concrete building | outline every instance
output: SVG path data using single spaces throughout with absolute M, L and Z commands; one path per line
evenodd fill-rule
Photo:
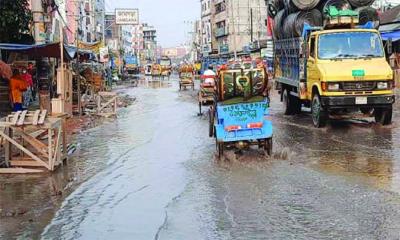
M 267 18 L 267 8 L 264 0 L 214 0 L 211 8 L 213 11 L 211 14 L 213 32 L 211 41 L 213 49 L 220 54 L 224 54 L 242 51 L 253 42 L 257 45 L 258 42 L 263 41 L 267 39 L 267 28 L 265 25 L 265 21 Z
M 129 25 L 125 25 L 121 26 L 121 46 L 125 55 L 132 55 L 134 54 L 133 43 L 133 38 L 132 34 L 133 30 L 133 26 Z
M 106 44 L 109 48 L 111 50 L 115 52 L 118 52 L 120 48 L 121 32 L 120 26 L 115 24 L 115 14 L 113 13 L 109 13 L 105 15 L 105 40 Z
M 212 52 L 213 48 L 212 43 L 212 23 L 213 19 L 212 12 L 212 8 L 214 5 L 212 0 L 201 0 L 201 51 L 203 56 L 207 56 L 208 55 Z
M 102 41 L 103 36 L 104 32 L 105 12 L 105 0 L 83 0 L 78 2 L 78 39 L 83 42 L 92 43 Z
M 132 41 L 134 54 L 138 56 L 141 58 L 143 57 L 144 43 L 144 39 L 143 26 L 142 24 L 138 24 L 140 25 L 133 26 L 132 33 Z
M 157 57 L 157 52 L 156 29 L 152 26 L 148 25 L 150 24 L 143 23 L 143 34 L 144 52 L 145 58 L 146 60 L 155 61 Z

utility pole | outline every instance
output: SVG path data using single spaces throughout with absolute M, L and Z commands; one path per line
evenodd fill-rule
M 43 33 L 44 27 L 44 17 L 43 12 L 42 1 L 40 0 L 32 0 L 32 10 L 33 14 L 34 30 L 34 35 L 35 43 L 37 44 L 41 44 L 45 43 L 45 37 L 43 36 L 44 32 Z
M 252 44 L 254 39 L 253 36 L 253 8 L 250 8 L 250 32 L 251 38 L 251 42 Z
M 234 16 L 234 5 L 233 1 L 235 0 L 229 0 L 231 4 L 230 3 L 231 15 L 233 29 L 232 34 L 233 32 L 233 37 L 234 53 L 234 59 L 236 62 L 237 58 L 237 41 L 236 36 L 237 38 L 236 33 L 236 22 Z

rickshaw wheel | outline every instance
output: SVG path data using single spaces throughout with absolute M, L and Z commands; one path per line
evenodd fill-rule
M 265 139 L 264 148 L 264 150 L 268 156 L 272 156 L 273 142 L 272 138 L 267 138 L 269 139 Z
M 200 100 L 199 101 L 198 103 L 199 107 L 199 114 L 197 115 L 201 116 L 202 114 L 202 104 Z
M 218 159 L 221 159 L 223 157 L 224 149 L 224 143 L 222 143 L 216 142 L 217 146 L 218 155 Z
M 214 115 L 212 111 L 210 109 L 209 111 L 209 137 L 213 137 L 215 135 L 214 128 Z M 201 106 L 201 103 L 200 104 Z

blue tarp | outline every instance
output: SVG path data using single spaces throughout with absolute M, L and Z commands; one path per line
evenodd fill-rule
M 8 43 L 0 43 L 0 50 L 4 50 L 14 52 L 19 52 L 34 57 L 48 57 L 59 58 L 61 57 L 60 48 L 60 43 L 43 44 L 37 45 L 12 44 Z M 75 58 L 76 56 L 76 48 L 70 46 L 64 45 L 64 59 L 67 60 L 71 60 Z
M 400 30 L 396 31 L 386 32 L 381 32 L 381 34 L 382 40 L 386 41 L 387 40 L 392 39 L 392 41 L 396 41 L 400 40 Z

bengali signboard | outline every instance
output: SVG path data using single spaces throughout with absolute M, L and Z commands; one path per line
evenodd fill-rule
M 115 12 L 115 21 L 117 25 L 138 25 L 139 23 L 139 13 L 138 9 L 116 9 Z

